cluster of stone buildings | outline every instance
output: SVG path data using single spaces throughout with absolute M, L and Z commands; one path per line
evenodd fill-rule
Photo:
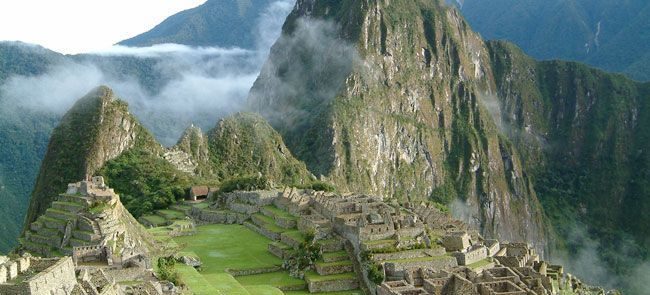
M 235 223 L 249 223 L 251 228 L 274 240 L 283 241 L 283 235 L 265 231 L 261 219 L 255 215 L 265 211 L 265 206 L 272 205 L 289 213 L 297 218 L 294 222 L 297 229 L 303 232 L 311 232 L 324 241 L 338 239 L 349 246 L 347 250 L 357 266 L 374 264 L 379 265 L 385 280 L 378 286 L 370 282 L 363 273 L 357 277 L 370 292 L 381 295 L 442 294 L 446 295 L 463 294 L 492 295 L 537 295 L 560 294 L 574 290 L 577 281 L 564 273 L 562 267 L 541 261 L 534 248 L 524 243 L 502 243 L 493 239 L 485 239 L 463 223 L 453 219 L 432 206 L 423 203 L 399 205 L 386 203 L 381 198 L 363 195 L 344 195 L 295 189 L 286 189 L 282 191 L 248 192 L 237 192 L 220 196 L 211 209 L 193 211 L 194 217 L 212 222 Z M 272 243 L 268 248 L 282 258 L 284 250 Z M 364 261 L 363 256 L 370 257 L 370 261 Z M 280 227 L 284 226 L 284 222 L 276 222 Z M 247 222 L 251 218 L 254 222 Z
M 22 241 L 23 247 L 30 252 L 45 256 L 60 255 L 68 255 L 73 257 L 75 263 L 103 263 L 111 267 L 121 267 L 137 265 L 146 268 L 150 268 L 150 262 L 146 255 L 150 246 L 151 238 L 121 204 L 119 197 L 114 191 L 106 186 L 102 177 L 94 177 L 89 181 L 85 181 L 69 184 L 66 193 L 60 195 L 44 215 L 31 224 Z
M 30 226 L 21 240 L 20 252 L 55 258 L 37 258 L 27 254 L 15 259 L 0 257 L 0 294 L 93 295 L 133 294 L 138 295 L 169 295 L 177 293 L 176 287 L 165 282 L 160 282 L 155 278 L 150 257 L 151 250 L 155 249 L 154 240 L 139 223 L 135 220 L 121 203 L 119 197 L 113 190 L 106 186 L 102 177 L 95 177 L 91 179 L 68 185 L 67 191 L 59 196 L 49 209 Z M 121 280 L 130 282 L 128 286 L 119 283 Z

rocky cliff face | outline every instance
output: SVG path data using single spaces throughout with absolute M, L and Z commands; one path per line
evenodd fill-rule
M 86 178 L 94 174 L 108 161 L 117 157 L 125 151 L 136 146 L 142 146 L 153 152 L 159 152 L 162 148 L 128 111 L 126 103 L 118 99 L 109 88 L 103 86 L 94 90 L 78 101 L 64 117 L 58 127 L 54 130 L 33 191 L 26 220 L 27 224 L 33 221 L 45 211 L 50 205 L 57 193 L 65 190 L 67 184 Z
M 458 196 L 466 212 L 465 219 L 487 235 L 507 239 L 544 243 L 545 235 L 542 213 L 530 180 L 515 149 L 498 128 L 489 98 L 496 94 L 488 50 L 480 37 L 471 30 L 456 10 L 432 2 L 408 1 L 353 1 L 337 2 L 300 0 L 285 24 L 283 35 L 274 46 L 269 59 L 253 88 L 249 99 L 251 107 L 265 116 L 284 136 L 290 149 L 316 174 L 325 176 L 344 189 L 390 196 L 406 202 L 432 198 L 449 202 Z
M 164 158 L 171 163 L 181 171 L 200 176 L 206 176 L 213 173 L 209 167 L 205 166 L 210 161 L 207 136 L 205 136 L 200 128 L 192 125 L 192 126 L 185 130 L 174 147 L 165 153 Z

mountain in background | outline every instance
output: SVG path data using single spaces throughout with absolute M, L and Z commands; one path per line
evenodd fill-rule
M 17 243 L 17 238 L 24 219 L 24 214 L 28 201 L 28 197 L 33 187 L 34 179 L 38 172 L 38 168 L 46 149 L 50 133 L 56 123 L 56 119 L 49 116 L 31 116 L 22 111 L 15 111 L 11 109 L 3 108 L 0 111 L 0 199 L 3 204 L 0 208 L 0 252 L 5 252 Z M 63 59 L 62 55 L 37 46 L 17 43 L 0 42 L 0 85 L 13 75 L 34 76 L 46 72 L 49 65 Z M 8 98 L 0 94 L 0 104 Z
M 649 223 L 644 213 L 650 202 L 647 186 L 650 143 L 647 132 L 650 98 L 649 83 L 639 83 L 618 74 L 610 74 L 578 63 L 555 61 L 536 62 L 513 45 L 505 42 L 484 42 L 456 10 L 437 2 L 403 1 L 372 1 L 338 2 L 301 0 L 288 18 L 283 31 L 249 96 L 250 108 L 264 115 L 283 136 L 289 148 L 313 173 L 331 181 L 341 188 L 378 194 L 404 201 L 432 200 L 447 203 L 458 216 L 481 230 L 483 234 L 504 239 L 526 239 L 550 250 L 554 257 L 567 257 L 577 264 L 603 259 L 607 268 L 603 276 L 587 275 L 592 280 L 608 280 L 609 284 L 625 288 L 630 279 L 617 280 L 615 274 L 632 275 L 647 258 L 649 246 L 645 225 Z M 586 241 L 594 241 L 593 253 L 585 254 Z M 581 261 L 586 254 L 592 261 Z
M 650 2 L 643 0 L 613 1 L 607 0 L 457 0 L 452 2 L 458 5 L 471 26 L 487 40 L 503 39 L 511 41 L 520 46 L 528 54 L 539 59 L 560 59 L 584 62 L 609 71 L 624 73 L 637 80 L 650 81 Z
M 385 4 L 380 1 L 361 1 L 333 3 L 326 1 L 298 1 L 296 8 L 285 23 L 283 35 L 273 47 L 269 59 L 252 89 L 249 100 L 252 109 L 264 115 L 283 136 L 288 146 L 314 174 L 323 176 L 345 190 L 376 194 L 402 202 L 433 200 L 446 205 L 461 204 L 467 213 L 464 219 L 487 236 L 507 240 L 524 240 L 535 244 L 542 254 L 547 247 L 546 230 L 542 210 L 527 172 L 523 169 L 519 155 L 507 138 L 501 135 L 483 99 L 495 88 L 487 49 L 478 35 L 473 32 L 456 11 L 441 6 L 435 1 L 428 3 L 403 0 Z
M 118 43 L 118 45 L 131 46 L 149 46 L 157 44 L 172 43 L 196 46 L 214 46 L 227 48 L 234 47 L 253 49 L 256 45 L 257 36 L 253 34 L 255 27 L 255 22 L 270 4 L 276 1 L 270 0 L 209 0 L 198 7 L 180 12 L 168 18 L 149 31 Z

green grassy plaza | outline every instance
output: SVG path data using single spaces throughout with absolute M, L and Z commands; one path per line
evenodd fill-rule
M 304 280 L 292 278 L 287 272 L 281 271 L 256 275 L 234 277 L 227 273 L 225 269 L 249 269 L 270 267 L 282 265 L 282 261 L 267 251 L 267 244 L 271 241 L 265 237 L 256 233 L 241 225 L 227 225 L 217 224 L 198 227 L 196 235 L 173 238 L 175 242 L 183 248 L 181 254 L 197 255 L 203 263 L 200 273 L 191 267 L 179 266 L 179 270 L 185 282 L 195 294 L 267 294 L 271 295 L 278 294 L 284 294 L 277 287 L 283 286 L 304 285 Z

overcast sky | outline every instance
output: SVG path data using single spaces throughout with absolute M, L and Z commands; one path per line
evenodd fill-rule
M 103 50 L 120 41 L 147 31 L 168 17 L 180 11 L 198 6 L 207 0 L 46 0 L 0 0 L 0 40 L 19 41 L 41 45 L 47 48 L 63 53 L 82 53 Z

